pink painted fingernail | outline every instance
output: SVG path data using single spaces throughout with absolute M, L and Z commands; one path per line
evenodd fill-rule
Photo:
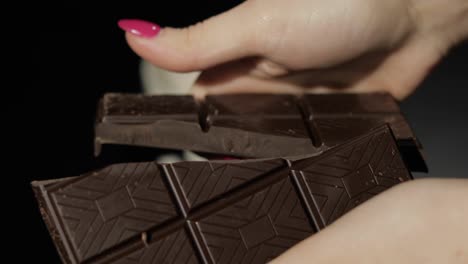
M 122 19 L 118 21 L 118 26 L 123 30 L 127 32 L 129 32 L 137 36 L 143 37 L 146 38 L 152 38 L 156 36 L 159 32 L 161 28 L 158 25 L 151 22 L 146 21 L 137 19 Z

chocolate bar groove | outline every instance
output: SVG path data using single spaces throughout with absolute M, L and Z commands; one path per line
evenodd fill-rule
M 195 245 L 198 250 L 198 255 L 202 262 L 208 264 L 214 264 L 215 262 L 211 253 L 201 233 L 199 226 L 195 223 L 189 220 L 188 220 L 186 225 L 190 232 L 191 238 Z
M 304 125 L 313 145 L 318 148 L 320 148 L 324 143 L 321 138 L 320 134 L 314 119 L 314 115 L 312 115 L 311 111 L 308 111 L 308 106 L 307 104 L 302 97 L 300 97 L 296 99 L 298 100 L 297 105 L 301 114 L 302 118 L 304 122 Z
M 320 214 L 318 210 L 319 206 L 315 201 L 312 196 L 306 195 L 306 193 L 311 193 L 310 189 L 306 191 L 302 188 L 307 188 L 307 185 L 301 173 L 299 177 L 293 170 L 291 176 L 295 187 L 300 195 L 302 199 L 301 200 L 303 204 L 307 209 L 306 211 L 308 216 L 310 220 L 314 225 L 317 230 L 318 231 L 322 230 L 326 225 L 324 220 Z

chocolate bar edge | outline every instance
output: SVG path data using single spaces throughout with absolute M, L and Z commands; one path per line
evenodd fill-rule
M 32 181 L 31 184 L 39 211 L 45 224 L 53 243 L 59 254 L 60 259 L 64 263 L 69 263 L 73 264 L 78 263 L 87 263 L 87 259 L 83 262 L 78 261 L 74 251 L 70 249 L 72 246 L 70 242 L 65 238 L 68 238 L 63 229 L 63 225 L 57 218 L 57 214 L 55 206 L 53 206 L 49 199 L 47 188 L 60 188 L 60 185 L 66 185 L 70 184 L 70 181 L 76 181 L 83 177 L 87 177 L 91 173 L 86 173 L 79 176 L 75 176 L 62 178 L 37 181 Z M 100 257 L 92 262 L 94 263 L 108 263 L 116 259 L 127 251 L 120 251 L 115 254 L 110 253 L 110 254 Z M 134 247 L 138 247 L 134 242 L 130 242 L 129 245 L 130 250 Z
M 77 177 L 68 177 L 64 178 L 50 180 L 36 181 L 32 181 L 31 184 L 38 207 L 41 215 L 43 219 L 51 238 L 59 254 L 61 260 L 65 263 L 77 263 L 76 260 L 71 258 L 74 254 L 70 249 L 70 245 L 62 239 L 65 237 L 63 232 L 62 227 L 57 221 L 56 217 L 56 213 L 50 211 L 53 207 L 51 202 L 49 200 L 50 198 L 45 190 L 48 185 L 53 185 L 67 182 L 71 179 L 75 179 Z

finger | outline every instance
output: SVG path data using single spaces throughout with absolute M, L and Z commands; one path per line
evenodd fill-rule
M 244 57 L 253 54 L 255 49 L 254 41 L 252 41 L 252 36 L 254 36 L 253 27 L 243 29 L 243 25 L 255 25 L 251 9 L 247 1 L 226 12 L 189 27 L 180 29 L 172 28 L 163 28 L 153 37 L 144 37 L 135 33 L 135 28 L 129 27 L 129 23 L 126 19 L 118 24 L 127 31 L 126 37 L 129 45 L 136 53 L 146 60 L 157 66 L 174 71 L 184 72 L 200 70 L 228 61 Z
M 261 65 L 272 65 L 263 59 L 251 57 L 244 59 L 228 62 L 209 69 L 202 72 L 196 81 L 192 88 L 192 92 L 197 98 L 201 98 L 208 94 L 239 93 L 274 93 L 301 92 L 295 85 L 277 81 L 270 76 L 274 71 L 265 69 L 267 66 L 258 66 Z
M 198 97 L 202 97 L 207 94 L 216 94 L 241 92 L 246 93 L 281 93 L 324 92 L 337 92 L 347 88 L 354 81 L 359 79 L 361 75 L 367 74 L 368 68 L 354 67 L 337 67 L 332 69 L 320 70 L 312 70 L 297 72 L 286 73 L 281 66 L 265 59 L 249 58 L 223 64 L 205 71 L 200 75 L 192 88 L 192 92 Z
M 243 93 L 284 93 L 299 94 L 304 92 L 303 89 L 293 84 L 284 83 L 278 82 L 273 79 L 264 79 L 254 78 L 250 76 L 240 76 L 218 86 L 208 86 L 197 83 L 192 87 L 192 91 L 193 95 L 197 98 L 202 98 L 209 94 L 211 95 L 216 94 Z

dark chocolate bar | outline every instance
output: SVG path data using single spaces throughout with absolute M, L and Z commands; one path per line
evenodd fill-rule
M 395 139 L 389 127 L 385 125 L 319 154 L 299 157 L 220 161 L 192 162 L 188 161 L 171 164 L 159 164 L 152 162 L 117 164 L 74 178 L 36 182 L 32 183 L 45 221 L 63 261 L 69 263 L 264 263 L 274 258 L 303 239 L 319 231 L 353 208 L 375 195 L 401 182 L 410 180 L 411 176 L 402 159 Z
M 100 102 L 95 132 L 96 152 L 99 153 L 102 144 L 115 144 L 189 150 L 205 153 L 212 153 L 247 158 L 268 158 L 319 154 L 324 151 L 372 130 L 384 124 L 389 124 L 395 136 L 406 163 L 412 171 L 428 171 L 420 150 L 420 146 L 409 125 L 400 111 L 398 104 L 389 94 L 381 93 L 366 94 L 307 94 L 299 97 L 291 95 L 255 94 L 239 94 L 208 96 L 201 102 L 196 102 L 192 96 L 151 96 L 124 94 L 106 94 Z

